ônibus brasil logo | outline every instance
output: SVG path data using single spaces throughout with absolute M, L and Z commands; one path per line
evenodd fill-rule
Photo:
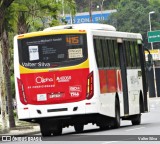
M 43 77 L 40 76 L 36 77 L 35 81 L 37 82 L 35 83 L 41 84 L 42 83 L 53 82 L 54 81 L 53 78 L 45 78 Z

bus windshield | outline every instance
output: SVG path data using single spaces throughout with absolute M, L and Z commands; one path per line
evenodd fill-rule
M 19 59 L 20 65 L 27 68 L 34 69 L 49 68 L 60 67 L 76 65 L 81 63 L 87 59 L 87 45 L 86 34 L 58 34 L 56 35 L 51 35 L 39 36 L 28 38 L 18 39 L 18 43 Z

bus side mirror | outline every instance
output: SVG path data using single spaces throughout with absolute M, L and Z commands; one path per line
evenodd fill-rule
M 149 71 L 152 69 L 153 65 L 153 61 L 152 54 L 150 54 L 149 52 L 148 57 L 147 67 Z

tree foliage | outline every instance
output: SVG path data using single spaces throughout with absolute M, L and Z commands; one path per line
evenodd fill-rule
M 55 2 L 55 0 L 54 1 L 46 0 L 29 0 L 31 1 L 25 0 L 15 0 L 15 1 L 12 5 L 13 9 L 16 11 L 17 25 L 17 29 L 18 33 L 25 33 L 31 31 L 35 31 L 43 29 L 46 25 L 49 26 L 47 25 L 51 26 L 54 22 L 55 25 L 55 21 L 59 18 L 57 18 L 59 7 L 58 3 Z
M 135 1 L 129 0 L 121 0 L 117 7 L 117 12 L 112 14 L 106 23 L 108 23 L 115 26 L 119 31 L 125 31 L 130 32 L 141 33 L 143 37 L 145 47 L 150 48 L 150 44 L 148 44 L 148 40 L 147 33 L 149 30 L 149 12 L 154 10 L 156 14 L 152 14 L 151 18 L 152 22 L 152 30 L 156 30 L 160 28 L 160 23 L 159 25 L 160 20 L 158 17 L 160 10 L 158 6 L 157 5 L 158 3 L 152 1 L 152 2 L 148 0 L 140 0 L 142 1 L 136 0 Z
M 33 31 L 42 30 L 46 27 L 58 25 L 60 24 L 60 19 L 62 19 L 62 10 L 68 8 L 72 14 L 73 16 L 75 13 L 75 1 L 73 0 L 50 0 L 27 0 L 15 0 L 13 4 L 12 5 L 12 9 L 14 9 L 15 13 L 15 20 L 17 21 L 18 25 L 17 29 L 18 33 L 24 33 Z
M 3 30 L 4 22 L 3 24 L 4 21 L 4 17 L 5 19 L 6 12 L 8 8 L 14 0 L 0 0 L 0 41 L 1 39 L 1 38 Z
M 100 11 L 101 9 L 102 3 L 103 5 L 102 10 L 105 10 L 116 9 L 118 4 L 120 0 L 91 0 L 92 2 L 92 11 Z M 88 12 L 89 10 L 89 0 L 75 0 L 76 2 L 77 8 L 77 12 Z

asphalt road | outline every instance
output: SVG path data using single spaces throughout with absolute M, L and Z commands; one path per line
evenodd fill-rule
M 121 121 L 121 127 L 118 129 L 113 129 L 105 130 L 103 131 L 99 129 L 99 127 L 91 125 L 91 124 L 85 126 L 85 128 L 84 132 L 80 134 L 76 134 L 73 127 L 71 127 L 63 129 L 63 134 L 62 136 L 54 137 L 53 136 L 42 139 L 48 142 L 54 140 L 54 144 L 57 143 L 73 144 L 78 143 L 92 143 L 98 144 L 121 143 L 119 144 L 132 143 L 142 143 L 142 144 L 147 142 L 151 143 L 156 144 L 160 143 L 160 102 L 155 101 L 151 101 L 150 104 L 150 112 L 148 113 L 142 114 L 142 121 L 141 125 L 136 126 L 132 126 L 131 122 L 129 121 Z M 64 141 L 66 142 L 61 142 Z
M 54 137 L 54 136 L 43 138 L 41 143 L 67 144 L 82 144 L 86 143 L 86 144 L 90 143 L 95 144 L 113 144 L 111 143 L 124 144 L 133 143 L 133 144 L 137 143 L 144 144 L 159 144 L 160 142 L 160 102 L 153 101 L 150 105 L 150 112 L 142 115 L 142 124 L 137 126 L 132 126 L 130 121 L 121 121 L 121 127 L 118 129 L 100 130 L 99 127 L 91 125 L 91 124 L 85 126 L 84 132 L 80 134 L 76 134 L 73 127 L 71 127 L 63 129 L 63 134 L 60 136 Z M 34 135 L 35 137 L 41 135 L 40 133 L 36 135 Z M 21 142 L 11 142 L 16 144 Z M 36 143 L 40 143 L 38 142 L 33 142 Z

